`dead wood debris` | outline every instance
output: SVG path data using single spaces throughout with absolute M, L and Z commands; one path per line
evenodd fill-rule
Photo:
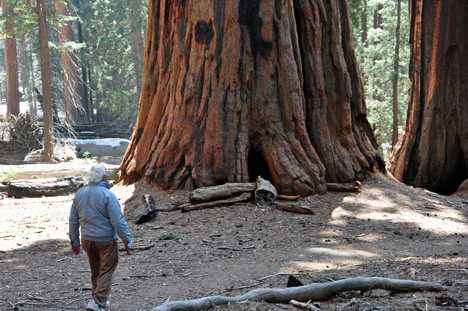
M 354 192 L 359 191 L 362 187 L 362 186 L 361 182 L 357 181 L 352 182 L 354 183 L 327 183 L 327 190 L 330 191 L 350 192 Z
M 271 205 L 279 210 L 281 210 L 293 213 L 310 214 L 315 214 L 314 210 L 309 207 L 303 206 L 301 206 L 297 204 L 286 202 L 276 202 Z
M 154 200 L 152 196 L 148 194 L 144 194 L 140 200 L 138 207 L 135 211 L 134 214 L 134 220 L 136 224 L 140 224 L 147 221 L 152 220 L 157 216 Z
M 19 310 L 19 306 L 48 307 L 53 306 L 54 308 L 67 309 L 75 309 L 77 308 L 68 306 L 78 301 L 81 300 L 89 299 L 90 293 L 83 295 L 81 290 L 79 294 L 64 298 L 53 298 L 36 296 L 31 294 L 27 294 L 28 300 L 24 300 L 20 301 L 14 303 L 8 300 L 8 304 L 4 306 L 0 306 L 0 310 L 2 309 Z
M 188 203 L 180 205 L 179 207 L 182 211 L 183 212 L 187 212 L 202 209 L 218 207 L 226 205 L 232 205 L 232 204 L 248 202 L 254 196 L 250 193 L 244 193 L 240 195 L 240 196 L 223 200 L 212 201 L 196 203 L 195 204 L 191 203 Z
M 286 288 L 261 288 L 253 290 L 242 295 L 232 297 L 222 296 L 211 296 L 198 299 L 182 301 L 175 301 L 166 303 L 153 309 L 153 311 L 198 310 L 205 310 L 217 306 L 248 301 L 264 301 L 270 303 L 289 303 L 293 300 L 303 302 L 325 300 L 332 296 L 341 292 L 358 290 L 365 291 L 380 289 L 397 292 L 404 291 L 441 291 L 445 288 L 438 283 L 407 280 L 403 280 L 375 277 L 366 278 L 364 277 L 357 277 L 326 283 L 315 283 L 303 286 Z
M 291 300 L 289 303 L 294 306 L 298 308 L 304 310 L 319 311 L 322 310 L 318 308 L 311 304 L 307 303 L 303 303 L 295 300 Z
M 253 198 L 257 207 L 264 208 L 271 206 L 277 209 L 293 213 L 310 214 L 316 214 L 310 205 L 306 206 L 290 202 L 299 200 L 300 196 L 278 194 L 276 188 L 268 181 L 258 175 L 256 183 L 230 183 L 209 187 L 202 187 L 191 192 L 189 196 L 189 202 L 183 203 L 174 203 L 174 207 L 167 209 L 159 209 L 148 203 L 148 199 L 149 195 L 144 195 L 141 200 L 137 209 L 135 219 L 136 223 L 141 223 L 146 221 L 148 216 L 157 211 L 171 211 L 180 210 L 183 212 L 188 212 L 203 209 L 234 205 L 240 203 L 245 203 L 249 201 Z M 358 191 L 362 186 L 359 181 L 347 184 L 328 183 L 328 189 L 334 191 Z M 283 202 L 279 200 L 290 201 L 288 202 Z
M 8 193 L 8 197 L 23 198 L 21 197 L 32 198 L 39 198 L 43 196 L 65 196 L 76 191 L 85 185 L 85 181 L 80 177 L 66 177 L 64 178 L 52 178 L 28 180 L 6 180 L 1 183 L 0 188 L 1 189 Z
M 264 208 L 268 206 L 276 199 L 277 195 L 277 191 L 275 187 L 267 180 L 263 179 L 260 175 L 259 177 L 258 175 L 256 183 L 257 187 L 254 194 L 255 200 L 256 205 L 261 208 Z

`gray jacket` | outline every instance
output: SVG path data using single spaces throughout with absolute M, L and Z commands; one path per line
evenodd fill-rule
M 80 225 L 81 227 L 81 237 L 86 240 L 100 242 L 107 242 L 116 239 L 117 235 L 122 239 L 123 243 L 131 247 L 132 245 L 131 235 L 126 222 L 117 198 L 109 189 L 111 185 L 104 181 L 97 184 L 91 183 L 87 186 L 80 189 L 76 192 L 71 208 L 69 220 L 69 234 L 72 245 L 80 245 Z

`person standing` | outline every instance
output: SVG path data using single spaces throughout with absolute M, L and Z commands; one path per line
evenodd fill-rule
M 112 185 L 107 182 L 107 171 L 102 164 L 96 164 L 91 167 L 88 173 L 87 179 L 88 185 L 76 191 L 71 208 L 69 219 L 69 234 L 72 250 L 75 255 L 80 254 L 80 226 L 81 228 L 81 244 L 88 256 L 91 271 L 92 291 L 93 299 L 88 302 L 87 311 L 99 311 L 111 305 L 108 300 L 111 288 L 113 275 L 118 263 L 119 256 L 118 252 L 117 235 L 121 238 L 128 253 L 132 250 L 132 239 L 129 229 L 117 198 L 109 189 Z

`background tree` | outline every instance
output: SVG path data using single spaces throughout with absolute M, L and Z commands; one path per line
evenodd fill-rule
M 353 51 L 347 4 L 345 0 L 309 1 L 261 1 L 255 0 L 207 1 L 160 1 L 150 0 L 142 94 L 138 119 L 131 143 L 121 166 L 121 181 L 131 183 L 145 177 L 164 188 L 189 188 L 214 185 L 219 183 L 252 181 L 259 174 L 273 181 L 280 192 L 304 195 L 326 191 L 326 181 L 347 181 L 363 177 L 366 172 L 382 164 L 377 152 L 373 134 L 367 121 L 363 92 Z
M 401 0 L 397 0 L 397 20 L 395 32 L 395 50 L 393 66 L 393 78 L 392 82 L 393 86 L 393 92 L 392 96 L 393 102 L 393 115 L 392 138 L 392 149 L 396 144 L 398 140 L 399 136 L 399 104 L 398 102 L 399 98 L 398 94 L 399 90 L 398 86 L 399 80 L 399 68 L 400 46 L 400 36 L 401 14 Z
M 29 52 L 32 39 L 27 33 L 23 33 L 21 37 L 21 47 L 19 55 L 22 66 L 21 73 L 23 90 L 27 97 L 29 105 L 29 112 L 33 120 L 37 120 L 37 107 L 36 102 L 33 97 L 35 86 L 34 77 L 35 75 L 33 70 L 34 66 L 32 58 L 32 54 Z
M 61 53 L 63 68 L 63 78 L 64 84 L 67 120 L 71 123 L 85 123 L 87 119 L 87 112 L 83 106 L 83 88 L 77 56 L 73 46 L 75 43 L 73 29 L 70 21 L 65 20 L 62 25 L 58 27 L 58 32 L 59 42 L 63 45 Z M 70 17 L 69 12 L 67 7 L 68 1 L 64 3 L 55 2 L 55 7 L 58 13 L 64 17 Z
M 405 115 L 408 99 L 409 80 L 408 73 L 410 54 L 410 47 L 408 43 L 408 31 L 404 30 L 409 28 L 409 14 L 408 1 L 402 1 L 398 7 L 399 0 L 350 0 L 350 12 L 356 48 L 356 52 L 365 92 L 368 111 L 368 118 L 376 134 L 378 143 L 385 158 L 388 158 L 393 145 L 392 140 L 402 132 L 405 120 Z M 401 18 L 399 27 L 398 18 L 399 14 Z
M 428 1 L 416 0 L 411 2 L 411 17 L 410 42 L 412 47 L 410 72 L 411 86 L 408 114 L 404 132 L 390 159 L 389 170 L 397 179 L 413 186 L 422 187 L 445 194 L 454 192 L 460 183 L 468 177 L 468 109 L 466 94 L 468 94 L 468 64 L 466 56 L 468 52 L 468 2 L 455 0 L 440 1 L 432 0 Z
M 138 102 L 140 94 L 143 56 L 143 39 L 147 17 L 147 6 L 141 3 L 148 3 L 143 0 L 108 1 L 102 0 L 82 0 L 74 2 L 79 4 L 80 25 L 84 25 L 81 30 L 82 41 L 87 45 L 83 51 L 82 60 L 85 67 L 86 77 L 89 88 L 88 101 L 97 114 L 93 117 L 98 121 L 113 122 L 130 126 L 135 122 L 138 109 Z
M 4 29 L 5 37 L 4 42 L 5 52 L 6 74 L 7 114 L 18 115 L 20 112 L 20 96 L 19 92 L 18 69 L 16 39 L 14 21 L 15 14 L 11 3 L 6 0 L 2 0 L 1 3 L 4 20 Z
M 37 0 L 37 7 L 39 35 L 41 62 L 43 101 L 44 139 L 44 147 L 43 158 L 44 162 L 52 162 L 53 154 L 53 129 L 52 106 L 52 99 L 50 71 L 50 61 L 48 43 L 46 15 L 46 8 L 44 0 Z
M 76 102 L 81 96 L 86 112 L 96 112 L 96 121 L 103 121 L 129 127 L 135 122 L 138 109 L 138 99 L 140 94 L 143 57 L 143 37 L 146 29 L 147 9 L 145 0 L 129 0 L 113 2 L 101 0 L 57 1 L 45 0 L 48 31 L 48 39 L 50 57 L 52 96 L 59 112 L 70 110 L 70 97 Z M 16 35 L 20 39 L 16 44 L 21 47 L 21 79 L 20 84 L 28 98 L 32 100 L 31 85 L 41 87 L 40 72 L 40 58 L 37 24 L 36 0 L 14 0 Z M 79 80 L 83 81 L 83 87 L 68 89 L 63 86 L 77 85 L 64 80 L 77 75 L 68 73 L 73 65 L 81 70 Z M 4 61 L 0 65 L 0 78 L 4 73 Z M 83 48 L 76 42 L 72 42 L 72 37 L 83 43 Z M 92 109 L 88 107 L 88 103 L 93 103 Z M 63 13 L 57 14 L 56 7 Z M 60 33 L 67 34 L 67 40 Z M 3 21 L 8 20 L 3 13 Z M 80 17 L 79 22 L 72 21 Z M 64 9 L 68 9 L 68 16 Z M 70 27 L 73 32 L 71 36 Z

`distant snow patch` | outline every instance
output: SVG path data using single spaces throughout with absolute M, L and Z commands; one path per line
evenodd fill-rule
M 121 145 L 121 143 L 130 143 L 130 140 L 126 139 L 118 138 L 112 138 L 92 139 L 73 139 L 69 138 L 65 140 L 72 142 L 72 144 L 77 145 L 87 144 L 102 145 L 106 145 L 114 147 L 117 147 Z

